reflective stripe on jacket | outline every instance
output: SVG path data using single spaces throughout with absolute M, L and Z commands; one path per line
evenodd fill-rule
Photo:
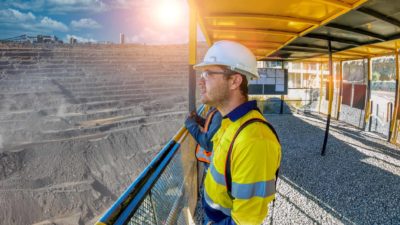
M 212 139 L 214 147 L 212 161 L 205 179 L 204 190 L 204 196 L 207 206 L 225 214 L 227 218 L 231 219 L 237 224 L 261 224 L 267 215 L 268 211 L 268 203 L 274 199 L 275 193 L 275 174 L 280 165 L 281 153 L 281 147 L 275 135 L 268 127 L 261 123 L 254 123 L 250 124 L 243 129 L 237 137 L 233 147 L 231 158 L 232 194 L 233 199 L 231 199 L 227 192 L 224 173 L 227 154 L 231 141 L 238 128 L 246 121 L 253 118 L 265 119 L 256 109 L 255 103 L 248 102 L 242 107 L 237 110 L 239 116 L 233 116 L 230 118 L 224 117 L 220 128 Z
M 200 146 L 200 144 L 197 144 L 195 153 L 198 160 L 209 164 L 210 162 L 211 157 L 212 153 L 212 149 L 206 149 Z M 217 111 L 214 107 L 208 114 L 206 118 L 205 124 L 203 129 L 202 130 L 203 133 L 206 133 L 208 130 L 212 120 Z

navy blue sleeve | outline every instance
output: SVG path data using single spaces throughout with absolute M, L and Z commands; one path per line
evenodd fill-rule
M 198 124 L 191 118 L 187 118 L 186 122 L 185 120 L 185 125 L 189 132 L 200 146 L 209 151 L 212 151 L 212 147 L 213 147 L 211 140 L 212 138 L 219 128 L 221 123 L 222 117 L 220 113 L 216 112 L 210 124 L 208 132 L 202 132 Z
M 211 122 L 209 126 L 209 129 L 207 133 L 209 137 L 209 142 L 206 147 L 203 147 L 209 151 L 212 151 L 213 149 L 213 144 L 211 141 L 212 138 L 218 130 L 220 128 L 222 119 L 222 115 L 217 111 L 213 117 Z

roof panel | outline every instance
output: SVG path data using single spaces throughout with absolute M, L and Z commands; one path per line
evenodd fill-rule
M 339 59 L 350 59 L 366 57 L 373 57 L 384 54 L 391 54 L 396 47 L 394 43 L 398 43 L 398 41 L 391 42 L 391 40 L 396 40 L 400 38 L 400 1 L 384 0 L 372 0 L 359 7 L 339 17 L 320 27 L 313 30 L 304 36 L 297 39 L 287 46 L 295 46 L 300 45 L 304 46 L 301 51 L 305 48 L 312 50 L 316 48 L 320 49 L 327 48 L 328 39 L 331 41 L 332 49 L 335 57 Z M 296 49 L 291 48 L 292 55 Z M 286 46 L 279 51 L 287 50 Z M 328 57 L 327 55 L 319 57 L 320 58 Z M 383 45 L 378 43 L 384 42 Z
M 361 35 L 354 32 L 345 31 L 343 30 L 324 26 L 316 29 L 311 33 L 316 34 L 324 35 L 338 39 L 343 39 L 358 42 L 362 43 L 376 40 L 376 38 L 374 38 L 364 35 L 361 34 Z
M 373 22 L 376 21 L 376 18 L 365 14 L 361 12 L 353 10 L 354 11 L 352 11 L 337 18 L 331 21 L 332 23 L 341 24 L 345 24 L 351 27 L 357 27 L 365 25 Z
M 343 60 L 341 61 L 359 59 L 370 57 L 376 57 L 384 55 L 393 54 L 394 54 L 395 50 L 396 49 L 400 48 L 400 39 L 396 39 L 398 40 L 394 40 L 380 43 L 362 46 L 357 47 L 353 48 L 347 50 L 334 53 L 333 52 L 333 57 L 337 60 Z M 323 61 L 327 61 L 328 60 L 328 56 L 329 55 L 325 54 L 317 57 L 305 59 L 300 60 L 303 61 L 318 61 L 322 60 Z
M 328 49 L 327 48 L 327 40 L 323 40 L 314 38 L 305 37 L 302 37 L 298 38 L 290 44 L 295 44 L 312 45 L 310 46 L 316 45 L 322 48 Z M 335 42 L 333 40 L 332 44 L 332 48 L 337 49 L 341 49 L 348 48 L 353 46 L 355 45 L 350 45 L 345 43 Z
M 376 21 L 365 24 L 359 27 L 363 29 L 375 33 L 380 34 L 384 36 L 391 36 L 400 33 L 400 28 L 387 23 L 382 21 L 376 20 Z
M 400 2 L 395 0 L 371 0 L 367 2 L 364 6 L 375 10 L 376 11 L 381 13 L 390 17 L 396 16 L 397 15 L 398 17 L 400 10 Z
M 221 39 L 234 40 L 239 40 L 247 45 L 252 42 L 257 41 L 251 45 L 254 52 L 261 52 L 271 54 L 299 37 L 304 35 L 321 25 L 326 23 L 333 19 L 366 2 L 366 0 L 270 0 L 266 1 L 262 0 L 250 0 L 246 1 L 236 0 L 189 0 L 189 4 L 198 11 L 202 30 L 209 44 Z M 256 50 L 264 48 L 259 43 L 264 45 L 269 42 L 275 44 L 267 49 L 269 50 Z

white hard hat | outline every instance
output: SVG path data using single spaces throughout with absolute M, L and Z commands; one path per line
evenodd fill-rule
M 237 72 L 246 76 L 248 80 L 255 79 L 259 79 L 259 76 L 257 68 L 257 62 L 255 57 L 253 53 L 246 47 L 241 44 L 231 41 L 223 40 L 214 43 L 208 50 L 202 62 L 194 66 L 194 70 L 198 70 L 208 66 L 226 66 L 231 70 Z

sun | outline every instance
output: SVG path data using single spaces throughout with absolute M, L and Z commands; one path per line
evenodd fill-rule
M 183 7 L 182 6 L 178 1 L 174 0 L 162 0 L 160 4 L 159 4 L 155 13 L 156 13 L 157 19 L 160 24 L 167 26 L 173 26 L 178 24 L 182 18 Z

